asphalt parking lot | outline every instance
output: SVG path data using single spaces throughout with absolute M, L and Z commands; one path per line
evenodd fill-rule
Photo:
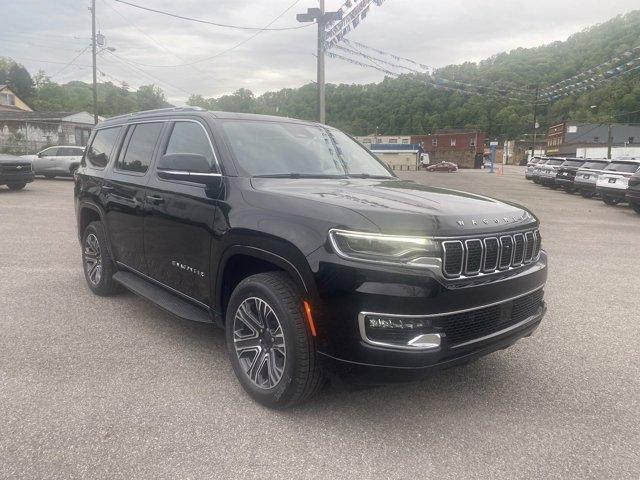
M 513 479 L 517 478 L 638 479 L 640 470 L 640 216 L 626 206 L 608 207 L 602 202 L 543 188 L 524 180 L 522 168 L 512 167 L 501 176 L 480 171 L 464 171 L 454 174 L 402 173 L 420 182 L 486 194 L 528 205 L 542 221 L 543 246 L 550 254 L 549 280 L 546 290 L 549 313 L 534 336 L 469 365 L 445 371 L 417 384 L 353 391 L 329 388 L 309 404 L 287 412 L 272 412 L 252 402 L 242 391 L 227 361 L 223 333 L 205 325 L 178 320 L 148 302 L 128 293 L 108 299 L 92 295 L 84 283 L 75 228 L 71 180 L 37 180 L 18 193 L 0 186 L 0 478 L 361 478 L 472 478 Z

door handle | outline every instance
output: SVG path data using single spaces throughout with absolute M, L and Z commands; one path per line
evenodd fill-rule
M 164 203 L 164 198 L 159 196 L 147 195 L 146 198 L 149 201 L 154 204 L 159 204 Z

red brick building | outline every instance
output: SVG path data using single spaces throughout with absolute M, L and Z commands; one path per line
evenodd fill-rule
M 424 152 L 429 153 L 432 162 L 446 161 L 450 161 L 455 163 L 462 167 L 472 168 L 478 164 L 476 157 L 479 153 L 479 161 L 481 164 L 484 145 L 486 137 L 485 133 L 472 130 L 458 129 L 444 129 L 428 135 L 411 135 L 410 144 L 420 144 Z

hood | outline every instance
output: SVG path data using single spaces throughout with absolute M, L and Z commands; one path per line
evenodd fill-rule
M 441 188 L 424 186 L 411 181 L 358 179 L 277 179 L 253 178 L 251 182 L 254 189 L 260 192 L 269 193 L 342 207 L 358 213 L 373 223 L 384 233 L 394 233 L 441 236 L 458 236 L 501 232 L 518 229 L 537 224 L 537 220 L 523 207 L 474 194 Z M 349 229 L 351 225 L 335 225 Z
M 21 165 L 30 165 L 31 161 L 27 159 L 20 157 L 12 155 L 8 155 L 0 154 L 0 164 Z

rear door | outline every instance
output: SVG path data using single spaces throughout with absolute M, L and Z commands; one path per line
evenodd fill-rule
M 166 123 L 160 121 L 134 124 L 128 125 L 115 162 L 103 185 L 105 211 L 111 245 L 116 261 L 123 265 L 140 273 L 147 274 L 148 270 L 145 262 L 143 237 L 145 197 L 146 184 L 149 180 L 150 172 L 157 150 L 159 139 Z
M 210 304 L 210 256 L 213 224 L 218 194 L 212 194 L 202 185 L 186 181 L 166 180 L 160 179 L 154 171 L 147 186 L 147 213 L 145 217 L 144 236 L 145 253 L 150 276 L 168 287 L 201 303 Z M 169 127 L 158 157 L 166 154 L 187 153 L 204 155 L 210 163 L 212 173 L 218 173 L 219 169 L 209 131 L 205 124 L 195 120 L 183 120 L 173 121 Z

